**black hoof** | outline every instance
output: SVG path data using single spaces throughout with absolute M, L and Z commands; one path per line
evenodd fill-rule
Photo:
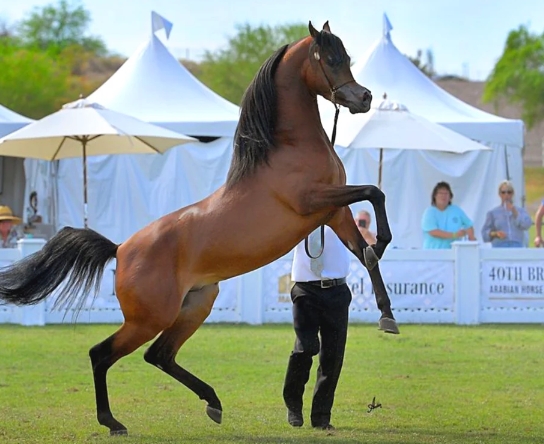
M 128 431 L 126 429 L 122 429 L 120 430 L 110 430 L 110 436 L 126 436 L 128 435 Z
M 379 321 L 379 330 L 381 330 L 385 332 L 386 333 L 396 334 L 400 334 L 397 324 L 395 320 L 390 318 L 381 318 Z
M 365 266 L 366 266 L 368 270 L 372 270 L 378 263 L 379 259 L 374 250 L 370 245 L 363 250 L 363 255 Z
M 219 424 L 221 424 L 222 420 L 222 411 L 218 409 L 211 407 L 208 405 L 206 408 L 206 412 L 209 417 L 215 422 Z

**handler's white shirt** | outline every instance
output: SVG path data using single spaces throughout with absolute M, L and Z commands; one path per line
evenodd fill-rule
M 323 261 L 323 267 L 322 276 L 316 276 L 310 268 L 310 257 L 306 254 L 305 247 L 305 240 L 303 240 L 294 248 L 294 257 L 292 265 L 292 270 L 291 279 L 296 282 L 301 282 L 314 281 L 324 279 L 334 279 L 343 278 L 347 276 L 349 272 L 350 258 L 350 253 L 338 237 L 330 227 L 325 226 L 325 240 L 324 249 L 321 258 Z M 313 257 L 319 252 L 317 251 L 309 250 Z

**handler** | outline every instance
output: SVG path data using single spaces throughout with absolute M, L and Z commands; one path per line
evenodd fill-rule
M 323 252 L 318 258 L 312 259 L 306 254 L 304 240 L 295 247 L 292 268 L 292 279 L 295 283 L 291 291 L 293 306 L 293 318 L 296 337 L 294 348 L 289 359 L 283 391 L 284 400 L 288 410 L 288 423 L 294 427 L 301 427 L 303 423 L 303 393 L 308 380 L 314 356 L 319 353 L 319 364 L 311 411 L 311 426 L 327 430 L 335 429 L 330 422 L 335 392 L 342 368 L 347 335 L 348 313 L 352 295 L 346 282 L 350 261 L 349 252 L 330 227 L 325 227 Z M 320 228 L 309 235 L 309 253 L 314 257 L 318 256 L 321 247 Z

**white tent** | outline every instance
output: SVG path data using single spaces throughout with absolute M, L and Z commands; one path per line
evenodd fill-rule
M 144 121 L 159 125 L 184 134 L 195 136 L 232 137 L 238 121 L 239 108 L 215 93 L 194 77 L 168 50 L 153 31 L 150 37 L 121 67 L 118 71 L 93 93 L 88 97 L 89 101 L 95 102 L 115 111 L 130 115 Z
M 0 105 L 0 138 L 10 133 L 19 129 L 32 122 L 33 120 L 16 113 L 12 111 L 7 108 Z
M 399 51 L 392 41 L 387 19 L 384 15 L 384 31 L 382 36 L 364 56 L 353 65 L 352 70 L 356 80 L 371 90 L 375 99 L 387 92 L 387 96 L 407 106 L 412 113 L 419 115 L 433 122 L 441 124 L 472 139 L 487 143 L 495 143 L 522 148 L 523 144 L 524 125 L 522 121 L 507 119 L 487 113 L 461 101 L 441 88 L 425 75 L 405 56 Z

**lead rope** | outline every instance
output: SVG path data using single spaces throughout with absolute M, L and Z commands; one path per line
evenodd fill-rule
M 312 259 L 318 259 L 322 254 L 324 250 L 324 225 L 320 225 L 320 248 L 319 252 L 315 257 L 311 255 L 311 254 L 309 250 L 309 242 L 308 235 L 305 239 L 305 251 L 308 257 Z

